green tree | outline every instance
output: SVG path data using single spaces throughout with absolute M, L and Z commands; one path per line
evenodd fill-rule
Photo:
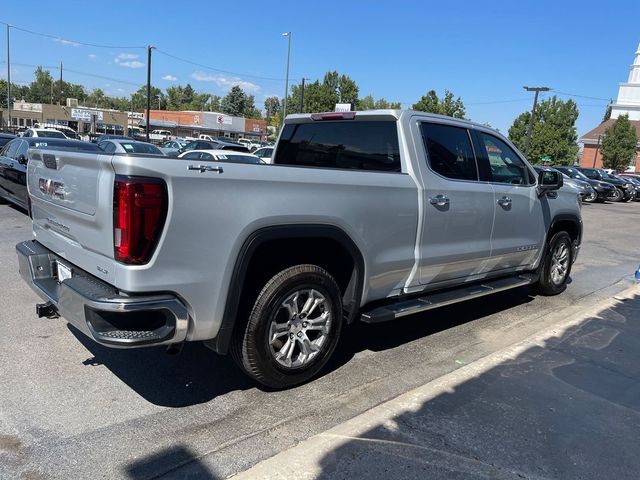
M 357 108 L 359 101 L 359 89 L 355 81 L 348 76 L 339 74 L 336 70 L 331 72 L 326 72 L 322 81 L 316 80 L 305 85 L 304 98 L 304 112 L 318 112 L 333 111 L 336 103 L 351 103 L 353 108 Z M 300 96 L 301 85 L 292 85 L 290 94 L 287 98 L 287 114 L 294 113 L 302 113 L 302 106 L 300 105 L 301 95 Z
M 360 110 L 371 110 L 375 109 L 375 101 L 372 95 L 368 95 L 364 97 L 360 99 L 359 98 L 357 109 Z
M 379 98 L 375 103 L 374 108 L 377 109 L 400 109 L 401 107 L 401 102 L 390 102 L 383 98 Z
M 270 119 L 277 113 L 281 111 L 281 107 L 279 98 L 275 96 L 271 96 L 266 98 L 264 102 L 264 106 L 266 114 L 266 118 L 269 123 Z
M 445 95 L 441 100 L 435 91 L 436 90 L 430 90 L 416 103 L 412 105 L 412 109 L 426 112 L 439 114 L 449 116 L 456 118 L 465 118 L 465 107 L 460 97 L 454 98 L 454 94 L 448 90 L 445 90 Z
M 579 115 L 577 106 L 573 100 L 563 101 L 554 96 L 540 103 L 534 119 L 531 142 L 529 149 L 529 160 L 533 163 L 539 163 L 543 157 L 550 157 L 555 164 L 564 165 L 570 165 L 574 163 L 579 149 L 577 142 L 577 135 L 575 123 Z M 521 152 L 525 152 L 527 145 L 527 132 L 531 117 L 530 112 L 524 112 L 515 119 L 508 133 L 509 138 Z
M 34 80 L 30 83 L 28 92 L 26 98 L 27 102 L 40 103 L 51 103 L 53 92 L 53 79 L 49 71 L 44 69 L 39 65 L 34 72 Z
M 261 119 L 262 117 L 260 110 L 255 107 L 255 98 L 253 95 L 249 95 L 246 99 L 245 108 L 244 106 L 243 116 L 246 118 L 257 119 Z
M 182 94 L 182 104 L 185 105 L 191 105 L 194 99 L 195 93 L 194 89 L 193 88 L 190 84 L 187 84 L 184 88 Z
M 241 116 L 245 109 L 247 97 L 242 88 L 237 85 L 231 88 L 227 95 L 224 96 L 221 101 L 221 112 L 233 116 Z
M 146 86 L 141 86 L 136 92 L 132 94 L 132 101 L 133 109 L 137 111 L 141 111 L 146 110 L 147 102 L 147 90 Z M 158 96 L 162 97 L 162 91 L 158 88 L 154 86 L 151 86 L 150 91 L 151 105 L 151 109 L 157 109 L 158 105 Z
M 611 115 L 612 107 L 609 103 L 607 107 L 601 123 L 603 123 L 609 119 L 610 119 Z
M 638 141 L 636 130 L 629 120 L 628 115 L 622 115 L 606 130 L 602 138 L 601 152 L 603 157 L 603 163 L 605 167 L 618 171 L 623 171 L 631 164 L 635 157 Z
M 98 88 L 94 88 L 89 94 L 86 98 L 84 103 L 88 106 L 99 108 L 98 107 L 105 107 L 105 100 L 106 96 L 102 90 Z

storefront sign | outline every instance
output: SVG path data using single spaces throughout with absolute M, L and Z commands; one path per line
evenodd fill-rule
M 72 108 L 71 111 L 71 118 L 75 120 L 80 120 L 86 122 L 91 122 L 94 115 L 97 121 L 103 121 L 103 112 L 101 111 L 89 110 Z

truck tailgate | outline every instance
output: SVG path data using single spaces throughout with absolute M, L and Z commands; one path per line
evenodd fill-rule
M 33 232 L 36 240 L 73 264 L 109 282 L 113 282 L 114 265 L 113 254 L 113 191 L 114 173 L 111 163 L 111 155 L 58 151 L 45 151 L 31 150 L 29 154 L 27 185 L 32 204 Z

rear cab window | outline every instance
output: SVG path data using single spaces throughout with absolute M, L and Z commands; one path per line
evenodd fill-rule
M 435 123 L 421 122 L 420 127 L 423 140 L 428 156 L 428 162 L 431 170 L 444 177 L 457 180 L 478 181 L 478 172 L 471 140 L 468 130 L 463 127 Z
M 379 121 L 362 121 L 348 120 L 346 121 L 321 121 L 310 123 L 286 124 L 280 137 L 273 164 L 306 167 L 387 172 L 401 172 L 401 167 L 397 127 L 396 121 L 389 120 Z

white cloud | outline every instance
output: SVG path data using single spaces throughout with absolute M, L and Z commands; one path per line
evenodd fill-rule
M 164 76 L 163 75 L 162 79 L 168 81 L 176 81 L 177 79 L 178 78 L 172 75 L 168 74 Z
M 142 62 L 135 60 L 131 60 L 133 61 L 119 61 L 121 62 L 116 61 L 117 64 L 123 67 L 132 68 L 140 68 L 146 65 Z
M 132 68 L 140 68 L 144 66 L 144 63 L 134 59 L 138 59 L 140 55 L 136 54 L 122 53 L 117 55 L 113 62 L 123 67 Z
M 214 75 L 205 73 L 200 71 L 196 71 L 191 74 L 191 78 L 192 78 L 198 81 L 209 82 L 215 82 L 219 87 L 229 89 L 234 86 L 239 86 L 244 90 L 251 93 L 259 92 L 262 88 L 260 86 L 251 82 L 243 80 L 237 77 L 226 77 L 220 74 Z
M 89 54 L 88 57 L 89 59 L 94 60 L 98 57 L 97 56 L 96 54 Z
M 77 47 L 81 46 L 80 45 L 79 43 L 68 40 L 61 38 L 55 38 L 52 40 L 63 45 Z

